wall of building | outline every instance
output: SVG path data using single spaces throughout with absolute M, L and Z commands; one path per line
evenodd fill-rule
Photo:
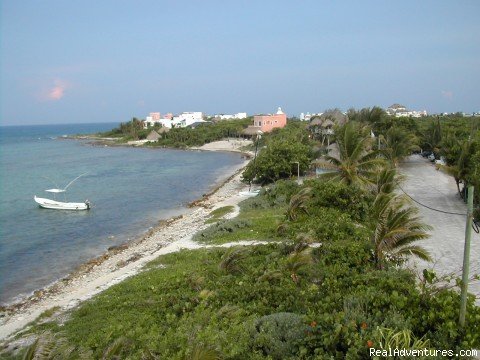
M 254 116 L 253 126 L 260 126 L 262 132 L 269 132 L 276 128 L 282 128 L 286 126 L 287 122 L 287 118 L 286 114 L 277 114 L 273 115 L 258 115 Z

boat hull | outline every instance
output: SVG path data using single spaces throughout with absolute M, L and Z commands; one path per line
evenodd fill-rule
M 35 202 L 39 204 L 41 208 L 60 210 L 86 210 L 90 209 L 90 206 L 88 202 L 81 203 L 65 202 L 61 202 L 49 199 L 44 198 L 40 198 L 35 196 L 34 197 Z

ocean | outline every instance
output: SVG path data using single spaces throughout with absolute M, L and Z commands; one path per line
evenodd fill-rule
M 244 162 L 239 154 L 161 149 L 93 146 L 85 141 L 62 139 L 62 135 L 85 134 L 108 130 L 118 125 L 113 123 L 100 124 L 85 124 L 0 127 L 0 303 L 5 304 L 13 302 L 37 289 L 41 288 L 64 276 L 81 264 L 102 253 L 110 247 L 124 243 L 135 238 L 157 224 L 159 220 L 166 219 L 184 212 L 187 204 L 208 192 L 231 168 Z M 44 190 L 55 187 L 62 188 L 77 176 L 86 173 L 69 187 L 66 193 L 67 201 L 82 202 L 88 199 L 93 207 L 88 211 L 64 211 L 41 209 L 33 200 L 34 195 L 41 197 L 52 197 Z M 64 195 L 56 196 L 61 201 Z

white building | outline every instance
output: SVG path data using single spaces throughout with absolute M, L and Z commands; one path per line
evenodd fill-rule
M 428 115 L 426 110 L 422 110 L 424 111 L 407 111 L 397 112 L 395 113 L 395 117 L 408 117 L 419 118 Z
M 205 122 L 203 119 L 203 113 L 201 112 L 184 112 L 179 115 L 175 116 L 174 116 L 170 124 L 176 127 L 185 127 L 197 122 Z
M 391 116 L 400 117 L 410 117 L 419 118 L 425 116 L 429 115 L 428 114 L 426 110 L 420 111 L 416 111 L 408 110 L 405 106 L 398 104 L 394 104 L 392 105 L 386 109 L 387 114 Z
M 214 115 L 214 118 L 221 120 L 241 119 L 243 119 L 247 118 L 247 113 L 245 112 L 240 112 L 242 113 L 230 114 L 218 114 Z
M 314 117 L 318 117 L 322 115 L 324 113 L 322 112 L 316 113 L 312 113 L 312 114 L 308 112 L 306 114 L 302 112 L 300 115 L 299 119 L 302 121 L 312 121 L 310 120 Z
M 161 125 L 162 127 L 171 128 L 172 126 L 172 120 L 168 118 L 164 118 L 154 119 L 150 116 L 147 116 L 143 124 L 144 129 L 155 126 L 156 125 Z

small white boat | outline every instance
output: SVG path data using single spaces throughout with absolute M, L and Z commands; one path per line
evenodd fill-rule
M 258 195 L 260 193 L 260 189 L 256 189 L 258 190 L 244 191 L 240 191 L 239 194 L 241 196 L 249 196 L 253 197 Z
M 54 194 L 54 200 L 50 199 L 38 197 L 35 194 L 34 198 L 35 202 L 39 204 L 43 208 L 59 210 L 90 210 L 90 203 L 87 199 L 85 202 L 66 202 L 66 196 L 65 198 L 65 202 L 58 201 L 55 199 L 55 195 L 61 193 L 65 193 L 68 187 L 74 182 L 78 179 L 85 174 L 82 174 L 70 182 L 66 187 L 62 189 L 56 188 L 44 190 L 47 192 Z
M 43 208 L 61 210 L 86 210 L 90 209 L 90 203 L 87 199 L 84 203 L 68 202 L 62 202 L 45 198 L 40 198 L 35 195 L 34 200 Z

